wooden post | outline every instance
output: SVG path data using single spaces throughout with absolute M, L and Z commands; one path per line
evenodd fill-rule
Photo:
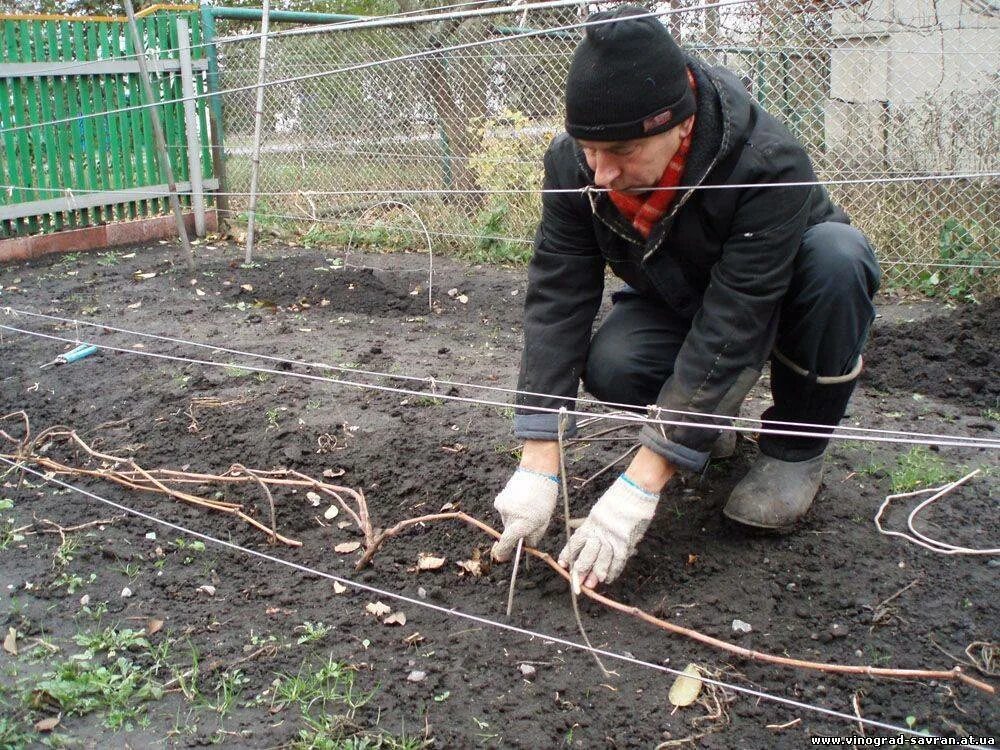
M 193 253 L 187 233 L 177 193 L 173 171 L 169 158 L 157 107 L 153 106 L 156 102 L 154 97 L 146 63 L 145 48 L 137 26 L 132 0 L 123 0 L 140 70 L 140 77 L 146 101 L 150 105 L 149 111 L 157 149 L 158 160 L 168 186 L 170 203 L 186 257 L 189 270 L 194 271 Z

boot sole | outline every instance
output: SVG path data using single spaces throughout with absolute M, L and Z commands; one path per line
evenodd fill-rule
M 784 525 L 770 525 L 740 517 L 723 509 L 723 515 L 730 520 L 744 526 L 760 530 L 775 532 L 786 532 L 793 531 L 801 521 L 804 516 Z

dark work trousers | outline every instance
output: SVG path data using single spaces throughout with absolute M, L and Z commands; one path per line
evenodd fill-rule
M 780 312 L 775 348 L 797 367 L 797 372 L 771 356 L 773 406 L 762 415 L 765 421 L 836 425 L 844 414 L 856 381 L 834 384 L 816 383 L 816 377 L 847 375 L 855 368 L 875 315 L 872 299 L 879 286 L 880 272 L 872 248 L 862 233 L 847 224 L 828 222 L 812 226 L 805 231 L 795 262 L 791 283 Z M 585 388 L 600 400 L 644 407 L 656 402 L 659 392 L 672 373 L 676 358 L 691 325 L 665 304 L 626 289 L 614 295 L 613 308 L 592 339 L 583 377 Z M 789 461 L 804 461 L 823 453 L 828 438 L 761 434 L 760 450 L 771 457 Z M 772 425 L 777 429 L 815 431 Z

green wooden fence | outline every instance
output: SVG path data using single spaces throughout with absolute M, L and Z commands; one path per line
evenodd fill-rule
M 124 17 L 0 16 L 0 238 L 56 231 L 169 213 L 167 188 L 157 162 L 149 108 L 126 109 L 144 103 L 133 41 Z M 184 205 L 190 205 L 192 186 L 201 182 L 205 191 L 219 187 L 213 178 L 207 92 L 207 57 L 198 6 L 153 6 L 138 14 L 137 23 L 147 51 L 154 96 L 167 103 L 155 108 L 162 122 L 172 168 Z M 190 29 L 191 69 L 182 65 L 180 35 L 185 25 Z M 181 102 L 183 74 L 191 75 L 197 100 Z

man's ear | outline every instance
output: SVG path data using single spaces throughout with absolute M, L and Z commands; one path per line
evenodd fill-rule
M 692 115 L 679 125 L 681 138 L 685 138 L 692 132 L 694 125 L 694 116 Z

